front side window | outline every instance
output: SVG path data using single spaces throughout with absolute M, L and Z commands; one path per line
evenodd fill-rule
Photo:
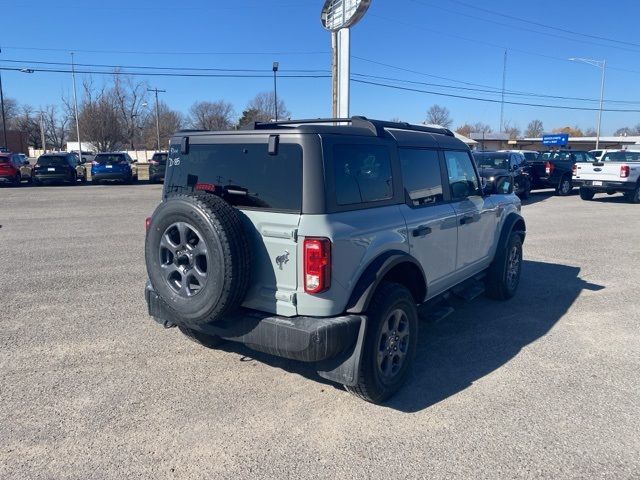
M 337 205 L 348 205 L 386 200 L 393 197 L 392 175 L 390 157 L 388 148 L 378 145 L 334 145 L 334 173 Z
M 445 151 L 445 158 L 448 174 L 451 193 L 453 199 L 462 199 L 479 194 L 479 182 L 470 155 L 464 151 Z
M 404 189 L 406 194 L 412 206 L 419 206 L 438 203 L 443 201 L 443 192 L 442 179 L 439 160 L 437 152 L 432 150 L 406 149 L 399 149 L 399 155 L 401 166 Z

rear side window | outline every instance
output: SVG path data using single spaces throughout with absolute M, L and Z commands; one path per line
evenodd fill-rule
M 214 192 L 234 206 L 257 209 L 302 212 L 302 149 L 300 145 L 281 143 L 278 147 L 277 155 L 269 155 L 267 143 L 256 144 L 244 143 L 242 144 L 190 144 L 188 154 L 180 154 L 180 145 L 172 145 L 165 190 L 165 194 L 178 193 L 188 193 L 199 190 Z
M 448 173 L 452 199 L 463 199 L 473 195 L 479 195 L 479 182 L 471 159 L 468 153 L 463 151 L 445 151 L 445 157 Z
M 399 149 L 399 154 L 402 172 L 402 175 L 405 192 L 413 206 L 418 206 L 438 203 L 443 201 L 443 190 L 441 173 L 438 152 L 431 150 L 407 149 Z
M 378 145 L 352 145 L 340 144 L 335 146 L 333 151 L 336 200 L 338 205 L 348 205 L 373 202 L 390 199 L 393 195 L 392 175 L 390 157 L 388 148 Z

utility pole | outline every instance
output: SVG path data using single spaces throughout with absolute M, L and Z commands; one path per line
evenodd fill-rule
M 155 104 L 156 114 L 157 146 L 157 150 L 160 151 L 161 150 L 160 139 L 159 116 L 159 105 L 158 94 L 161 93 L 166 93 L 166 90 L 161 90 L 157 88 L 153 88 L 155 89 L 147 89 L 147 91 L 156 93 L 155 94 Z
M 74 53 L 71 51 L 72 71 L 73 86 L 74 102 L 74 110 L 76 126 L 76 130 L 78 143 L 79 157 L 80 163 L 82 163 L 82 152 L 80 130 L 79 126 L 78 107 L 77 99 L 76 82 L 75 72 Z
M 500 132 L 503 132 L 504 122 L 504 102 L 506 82 L 507 60 L 507 49 L 504 53 L 503 66 L 503 71 L 502 86 L 501 99 L 500 122 Z
M 278 120 L 278 109 L 277 88 L 277 74 L 279 67 L 279 62 L 273 62 L 274 87 L 274 101 L 275 119 L 276 123 Z
M 43 116 L 43 111 L 40 110 L 38 113 L 40 114 L 40 127 L 41 141 L 43 152 L 43 153 L 47 153 L 46 150 L 46 145 L 45 134 Z
M 0 70 L 0 102 L 2 119 L 3 131 L 3 142 L 2 146 L 6 148 L 8 147 L 7 143 L 6 120 L 4 104 L 4 100 L 2 82 L 2 76 Z M 2 51 L 0 47 L 0 54 Z

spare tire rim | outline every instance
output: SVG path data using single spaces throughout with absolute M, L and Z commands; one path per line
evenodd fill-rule
M 507 267 L 507 286 L 511 291 L 514 290 L 517 285 L 519 274 L 521 262 L 520 261 L 520 252 L 517 246 L 515 244 L 511 250 L 509 255 Z
M 388 381 L 393 379 L 401 370 L 407 356 L 409 348 L 410 331 L 408 318 L 405 312 L 401 309 L 396 309 L 391 312 L 383 323 L 378 340 L 377 359 L 377 365 L 379 373 L 384 380 Z
M 159 261 L 163 278 L 174 292 L 186 298 L 196 295 L 205 288 L 208 278 L 209 254 L 203 237 L 197 229 L 185 222 L 177 222 L 170 225 L 164 232 L 161 238 L 159 248 Z

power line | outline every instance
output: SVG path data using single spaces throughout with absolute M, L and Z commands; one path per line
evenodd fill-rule
M 500 103 L 501 99 L 492 99 L 445 93 L 418 89 L 363 80 L 357 79 L 352 79 L 353 82 L 393 89 L 434 95 L 439 96 L 484 102 L 493 103 Z M 504 104 L 523 106 L 557 109 L 584 111 L 599 111 L 599 108 L 579 107 L 530 103 L 509 101 L 505 101 Z M 608 112 L 629 113 L 640 113 L 640 110 L 624 109 L 604 109 L 602 110 Z
M 246 52 L 204 51 L 145 51 L 93 49 L 59 48 L 31 47 L 9 46 L 3 46 L 3 49 L 14 50 L 37 51 L 45 51 L 69 53 L 71 51 L 78 53 L 96 53 L 119 54 L 157 55 L 227 55 L 231 56 L 240 55 L 264 55 L 268 56 L 277 55 L 328 55 L 329 51 L 273 51 L 269 52 L 261 51 Z

